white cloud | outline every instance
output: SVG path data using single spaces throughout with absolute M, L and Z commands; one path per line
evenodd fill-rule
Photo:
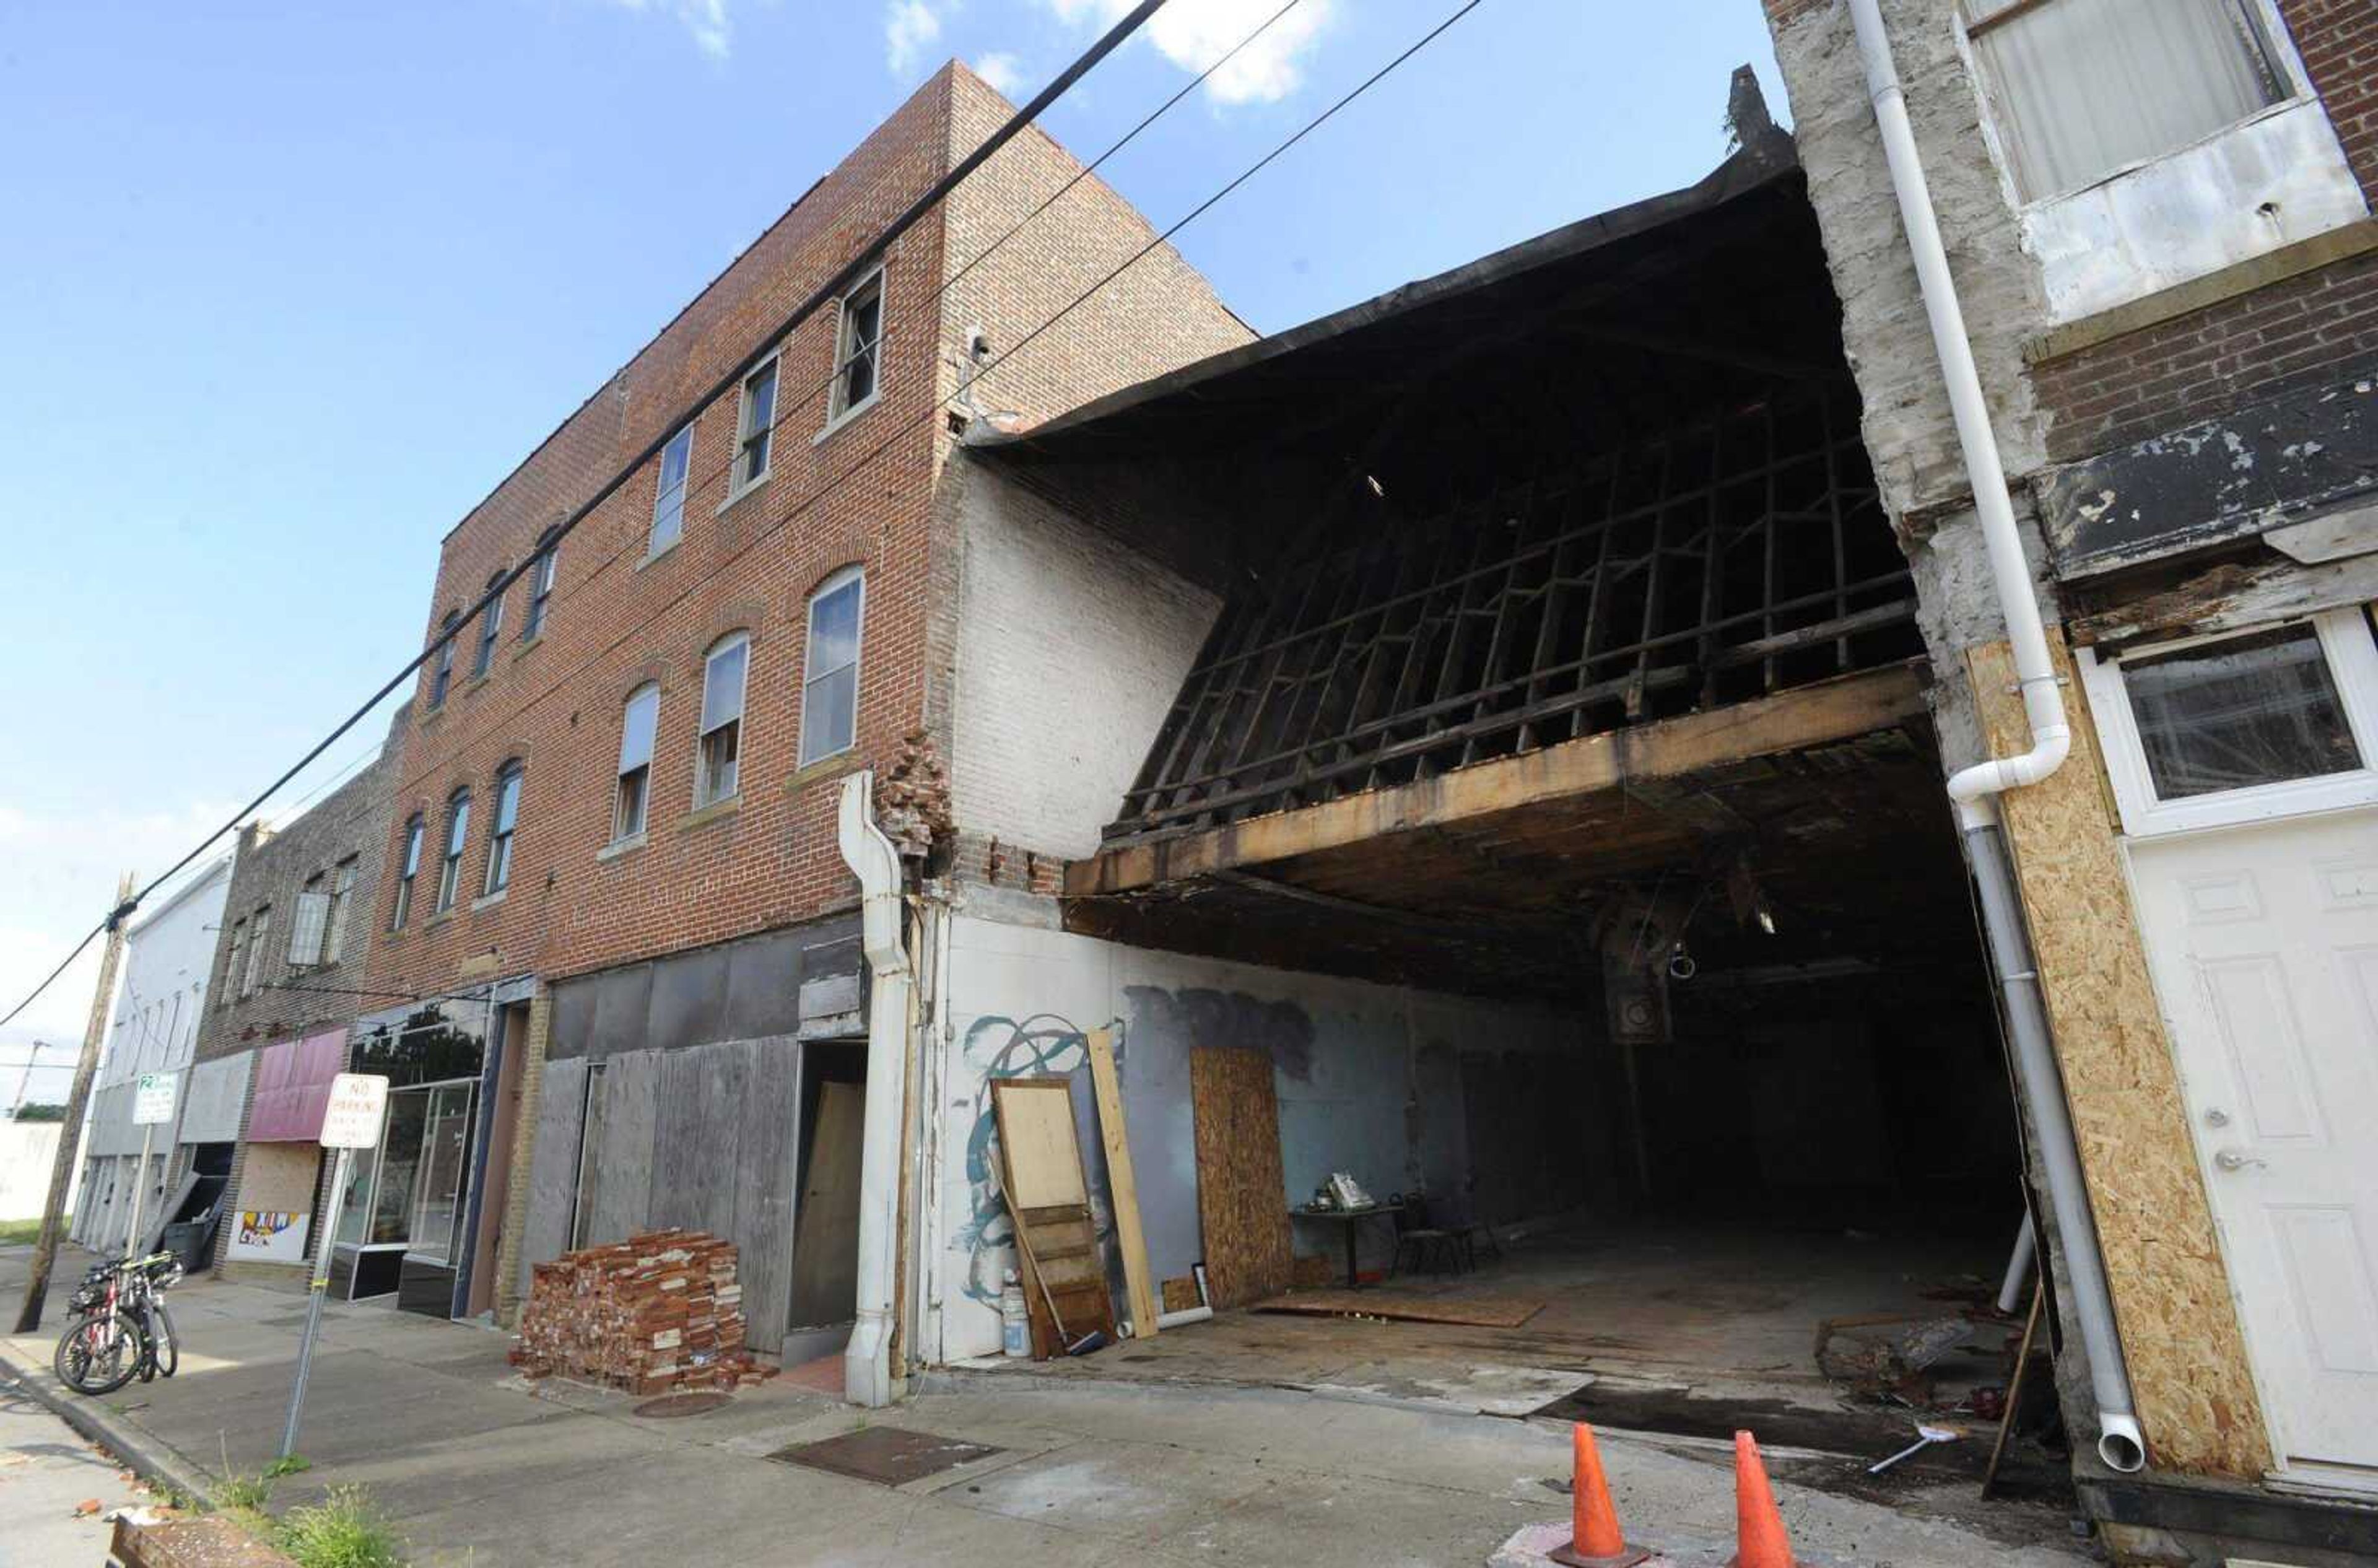
M 685 28 L 699 49 L 713 59 L 725 60 L 730 53 L 731 34 L 727 0 L 612 0 L 613 4 L 631 11 L 671 15 Z
M 1303 79 L 1301 64 L 1332 18 L 1334 0 L 1304 0 L 1208 79 L 1207 90 L 1218 102 L 1276 102 L 1294 91 Z M 1202 72 L 1278 11 L 1283 0 L 1172 0 L 1148 22 L 1144 34 L 1170 61 L 1188 72 Z M 1131 8 L 1133 0 L 1043 0 L 1063 21 L 1108 27 Z
M 1027 84 L 1021 60 L 1012 53 L 995 52 L 981 55 L 972 64 L 976 73 L 988 84 L 1010 99 L 1018 99 Z
M 939 39 L 942 30 L 941 18 L 925 0 L 892 0 L 886 8 L 884 24 L 887 65 L 894 77 L 905 78 L 913 74 L 924 53 Z

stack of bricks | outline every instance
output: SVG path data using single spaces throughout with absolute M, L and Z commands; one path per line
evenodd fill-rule
M 509 1359 L 529 1377 L 558 1375 L 619 1387 L 640 1396 L 695 1390 L 727 1391 L 770 1375 L 746 1351 L 735 1246 L 708 1233 L 673 1229 L 634 1235 L 624 1242 L 580 1250 L 533 1268 L 533 1285 Z

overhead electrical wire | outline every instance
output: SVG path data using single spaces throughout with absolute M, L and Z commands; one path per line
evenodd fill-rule
M 2 1027 L 37 999 L 94 939 L 127 915 L 151 892 L 229 832 L 432 659 L 542 557 L 666 448 L 684 425 L 739 384 L 811 316 L 863 279 L 895 239 L 1166 2 L 1145 0 L 951 171 L 702 395 L 657 437 L 551 531 L 529 557 L 499 574 L 456 619 L 348 717 L 231 820 L 94 928 L 50 975 L 0 1021 Z M 1401 66 L 1484 2 L 1466 0 L 1426 32 L 1132 253 L 1026 335 L 975 370 L 960 390 L 989 376 Z M 547 699 L 582 670 L 614 652 L 748 553 L 798 520 L 902 438 L 941 413 L 951 401 L 940 398 L 655 609 L 492 723 L 507 724 Z M 931 297 L 935 299 L 1292 9 L 1300 0 L 1291 0 L 960 270 Z M 625 545 L 572 587 L 582 588 L 626 552 Z M 833 377 L 791 407 L 799 408 L 839 377 Z M 790 408 L 770 425 L 771 436 L 792 415 Z M 723 467 L 703 477 L 704 486 L 727 471 Z M 390 798 L 414 781 L 408 778 L 390 790 Z

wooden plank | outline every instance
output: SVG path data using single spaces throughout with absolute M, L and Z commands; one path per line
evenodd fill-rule
M 1423 1293 L 1375 1288 L 1360 1290 L 1327 1288 L 1297 1291 L 1258 1301 L 1253 1309 L 1260 1312 L 1325 1316 L 1352 1315 L 1390 1320 L 1475 1326 L 1515 1328 L 1524 1324 L 1545 1307 L 1544 1299 L 1488 1294 Z
M 1111 1029 L 1102 1027 L 1087 1034 L 1087 1047 L 1107 1166 L 1111 1202 L 1116 1219 L 1118 1247 L 1122 1261 L 1134 1336 L 1153 1337 L 1159 1331 L 1158 1310 L 1136 1193 L 1136 1185 Z
M 860 1189 L 860 1151 L 866 1091 L 861 1083 L 830 1080 L 820 1085 L 817 1116 L 799 1197 L 792 1265 L 791 1321 L 800 1326 L 843 1323 L 855 1317 L 858 1237 Z
M 656 1060 L 656 1094 L 648 1220 L 653 1227 L 706 1228 L 703 1205 L 707 1160 L 702 1099 L 708 1050 L 682 1048 L 659 1052 Z
M 1920 663 L 1913 662 L 1837 678 L 1718 709 L 1567 741 L 1403 785 L 1371 790 L 1318 805 L 1150 842 L 1120 845 L 1068 865 L 1065 893 L 1077 898 L 1129 891 L 1236 868 L 1258 865 L 1395 833 L 1442 827 L 1523 806 L 1615 789 L 1631 779 L 1678 776 L 1732 761 L 1834 743 L 1926 716 Z
M 1014 1185 L 1006 1189 L 1006 1199 L 1011 1210 L 1086 1204 L 1088 1197 L 1076 1139 L 1069 1082 L 1062 1078 L 1019 1078 L 995 1081 L 991 1086 L 999 1134 Z
M 2159 640 L 2172 636 L 2210 634 L 2378 600 L 2378 553 L 2308 567 L 2283 558 L 2247 566 L 2233 563 L 2218 566 L 2164 592 L 2127 601 L 2108 610 L 2076 617 L 2067 628 L 2074 643 L 2102 646 Z
M 600 1167 L 595 1207 L 582 1244 L 613 1242 L 647 1228 L 654 1146 L 658 1052 L 638 1051 L 613 1056 L 605 1063 L 605 1120 L 597 1152 Z
M 1209 1292 L 1216 1309 L 1241 1306 L 1284 1291 L 1292 1276 L 1292 1259 L 1272 1066 L 1268 1054 L 1249 1049 L 1200 1047 L 1191 1051 L 1192 1097 L 1200 1215 Z
M 582 1057 L 547 1061 L 543 1071 L 529 1181 L 529 1199 L 517 1262 L 519 1292 L 525 1298 L 533 1263 L 551 1261 L 568 1248 L 576 1202 L 588 1064 Z
M 735 1209 L 748 1342 L 755 1348 L 774 1353 L 780 1348 L 789 1314 L 795 1215 L 796 1143 L 800 1120 L 799 1047 L 787 1037 L 753 1040 L 740 1134 L 742 1157 L 738 1165 Z
M 699 1149 L 688 1151 L 690 1208 L 695 1217 L 691 1227 L 731 1239 L 736 1239 L 736 1191 L 742 1155 L 740 1136 L 751 1071 L 751 1047 L 748 1042 L 727 1042 L 680 1050 L 678 1054 L 691 1059 L 699 1075 L 696 1095 Z

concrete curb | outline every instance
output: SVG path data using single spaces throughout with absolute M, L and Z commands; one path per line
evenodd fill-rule
M 102 1445 L 138 1475 L 210 1505 L 213 1479 L 184 1460 L 177 1452 L 133 1429 L 91 1402 L 51 1384 L 46 1369 L 29 1369 L 4 1347 L 0 1347 L 0 1376 L 88 1439 Z

